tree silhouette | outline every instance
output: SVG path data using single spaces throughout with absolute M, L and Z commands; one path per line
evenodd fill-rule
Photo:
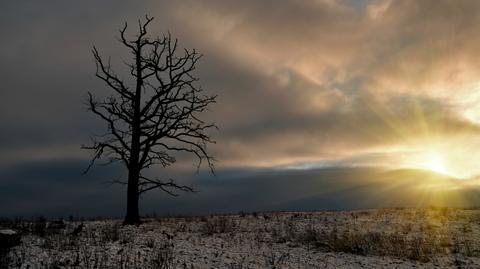
M 177 47 L 178 39 L 172 39 L 170 34 L 152 39 L 147 36 L 147 27 L 154 18 L 146 16 L 144 22 L 139 20 L 139 32 L 133 40 L 126 38 L 127 22 L 120 31 L 120 41 L 133 55 L 132 63 L 125 63 L 129 69 L 132 82 L 130 86 L 112 70 L 109 58 L 106 62 L 100 55 L 96 47 L 92 49 L 96 64 L 96 74 L 114 93 L 103 100 L 98 100 L 88 91 L 88 109 L 107 123 L 108 131 L 102 135 L 92 137 L 92 144 L 81 148 L 93 150 L 93 157 L 85 173 L 92 167 L 97 160 L 105 159 L 107 164 L 120 161 L 128 170 L 128 181 L 116 180 L 111 182 L 127 185 L 127 208 L 124 224 L 136 224 L 140 222 L 138 202 L 140 195 L 150 190 L 159 189 L 176 197 L 176 190 L 192 192 L 192 187 L 178 184 L 172 179 L 149 178 L 142 172 L 154 165 L 168 166 L 176 162 L 173 152 L 186 152 L 194 155 L 198 159 L 197 170 L 205 160 L 212 173 L 214 159 L 207 151 L 207 144 L 215 143 L 207 133 L 209 129 L 216 128 L 215 123 L 207 123 L 198 116 L 216 101 L 216 95 L 207 95 L 197 83 L 199 79 L 193 74 L 197 63 L 202 55 L 193 50 L 184 49 L 179 51 Z

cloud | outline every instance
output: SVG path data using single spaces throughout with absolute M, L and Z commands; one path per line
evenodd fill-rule
M 152 33 L 160 33 L 170 28 L 181 38 L 181 45 L 199 48 L 206 56 L 200 66 L 199 73 L 205 88 L 220 95 L 218 104 L 206 118 L 215 120 L 222 129 L 217 135 L 218 145 L 213 149 L 227 166 L 263 164 L 268 165 L 301 160 L 335 159 L 396 146 L 412 139 L 411 133 L 425 133 L 425 126 L 436 136 L 447 136 L 455 132 L 475 135 L 478 129 L 474 120 L 477 112 L 471 99 L 476 97 L 471 81 L 479 68 L 474 65 L 475 41 L 468 43 L 459 49 L 460 43 L 473 35 L 476 18 L 472 1 L 460 2 L 453 7 L 447 1 L 431 2 L 401 1 L 367 1 L 354 5 L 347 1 L 298 1 L 270 2 L 246 1 L 231 3 L 221 1 L 187 2 L 178 3 L 148 2 L 127 12 L 131 5 L 122 1 L 117 12 L 105 14 L 110 5 L 106 2 L 94 8 L 87 4 L 77 8 L 66 8 L 65 14 L 56 12 L 62 5 L 49 8 L 33 3 L 5 6 L 5 13 L 16 13 L 21 16 L 5 16 L 2 32 L 11 35 L 13 39 L 2 44 L 2 72 L 8 75 L 3 87 L 16 91 L 3 91 L 2 121 L 6 127 L 1 140 L 6 150 L 3 155 L 15 155 L 12 151 L 25 152 L 32 149 L 43 153 L 49 148 L 70 148 L 87 142 L 89 133 L 102 131 L 102 123 L 85 112 L 84 102 L 85 91 L 94 89 L 100 95 L 105 94 L 104 86 L 94 78 L 90 49 L 94 43 L 105 56 L 111 55 L 114 65 L 129 57 L 114 38 L 123 20 L 132 21 L 146 10 L 157 18 L 152 28 Z M 9 25 L 17 25 L 20 31 L 13 31 Z M 459 96 L 448 94 L 453 90 L 460 92 Z M 72 156 L 81 156 L 78 149 Z
M 209 72 L 215 73 L 214 81 L 205 82 L 212 88 L 222 88 L 218 111 L 226 117 L 216 117 L 222 127 L 220 153 L 225 163 L 231 164 L 244 162 L 268 165 L 302 159 L 333 159 L 365 152 L 386 150 L 416 141 L 424 144 L 430 139 L 447 139 L 459 136 L 478 141 L 477 110 L 475 106 L 478 69 L 475 59 L 477 45 L 474 37 L 476 2 L 461 1 L 452 6 L 451 2 L 383 1 L 368 1 L 356 7 L 341 1 L 315 1 L 310 2 L 288 1 L 272 3 L 249 1 L 235 4 L 215 1 L 201 3 L 191 2 L 175 5 L 172 9 L 173 19 L 184 24 L 191 39 L 205 49 L 207 54 L 221 55 L 206 63 Z
M 85 216 L 108 215 L 121 215 L 123 207 L 123 201 L 120 188 L 104 183 L 121 176 L 123 169 L 113 166 L 96 170 L 94 175 L 81 176 L 86 166 L 84 160 L 68 159 L 50 159 L 48 160 L 39 160 L 18 162 L 14 165 L 0 166 L 0 190 L 1 201 L 0 210 L 3 216 L 34 216 L 47 215 L 51 217 L 75 215 Z
M 218 169 L 251 169 L 279 167 L 321 166 L 327 164 L 354 166 L 386 166 L 402 164 L 413 165 L 419 152 L 435 149 L 448 153 L 454 171 L 459 175 L 466 170 L 469 177 L 480 172 L 476 159 L 464 156 L 475 156 L 479 143 L 480 108 L 478 50 L 480 43 L 477 33 L 479 1 L 378 1 L 323 0 L 313 1 L 213 1 L 147 1 L 135 3 L 128 1 L 86 1 L 79 3 L 25 1 L 21 3 L 0 2 L 0 35 L 6 37 L 0 44 L 0 71 L 2 75 L 0 95 L 0 158 L 2 169 L 21 169 L 25 163 L 36 162 L 43 165 L 71 159 L 87 161 L 87 154 L 79 149 L 80 145 L 88 142 L 89 135 L 102 132 L 106 125 L 87 112 L 84 104 L 86 91 L 90 90 L 99 95 L 107 95 L 108 89 L 94 77 L 94 64 L 90 50 L 95 44 L 103 56 L 112 56 L 112 63 L 123 75 L 122 61 L 132 58 L 115 39 L 125 20 L 131 26 L 129 33 L 134 34 L 137 19 L 147 13 L 156 17 L 151 29 L 152 36 L 169 31 L 178 37 L 181 46 L 197 49 L 206 55 L 199 64 L 198 72 L 202 86 L 212 93 L 219 94 L 218 102 L 203 118 L 218 123 L 220 131 L 213 134 L 218 143 L 210 149 L 219 160 Z M 181 154 L 175 174 L 192 170 L 192 159 Z M 12 172 L 11 176 L 20 182 L 29 177 L 38 177 L 33 171 L 29 176 Z
M 206 174 L 193 175 L 183 172 L 182 177 L 192 182 L 198 192 L 194 194 L 183 193 L 178 197 L 169 197 L 156 192 L 149 193 L 140 200 L 142 214 L 199 215 L 203 214 L 282 210 L 335 210 L 381 208 L 386 207 L 425 207 L 432 206 L 471 207 L 480 205 L 478 181 L 462 181 L 420 170 L 404 170 L 388 171 L 376 168 L 351 168 L 331 167 L 322 169 L 293 170 L 273 169 L 233 169 L 219 170 L 216 177 Z M 3 216 L 13 216 L 36 217 L 43 215 L 49 217 L 83 216 L 88 217 L 102 216 L 107 217 L 121 217 L 123 213 L 125 187 L 107 185 L 103 181 L 123 175 L 122 171 L 115 166 L 96 170 L 95 176 L 81 176 L 79 172 L 84 168 L 83 160 L 63 160 L 22 163 L 18 166 L 0 170 L 0 210 Z M 16 181 L 8 180 L 15 177 Z M 418 177 L 423 179 L 420 183 Z

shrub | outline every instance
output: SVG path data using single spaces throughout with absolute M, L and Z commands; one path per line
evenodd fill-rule
M 152 254 L 151 253 L 150 266 L 151 268 L 162 269 L 169 269 L 174 267 L 174 249 L 173 244 L 167 243 L 166 244 L 162 244 L 154 246 Z
M 0 233 L 0 268 L 7 268 L 10 262 L 9 256 L 8 255 L 10 251 L 11 248 L 15 246 L 20 244 L 21 240 L 21 235 L 12 230 L 1 230 Z
M 214 235 L 212 234 L 222 233 L 233 232 L 236 226 L 234 221 L 226 217 L 218 216 L 215 217 L 207 218 L 204 223 L 200 230 L 202 234 L 207 235 Z
M 102 241 L 107 242 L 115 242 L 119 240 L 120 238 L 120 225 L 118 224 L 114 224 L 112 225 L 105 225 L 101 231 L 101 235 Z
M 43 217 L 42 216 L 38 218 L 33 222 L 31 231 L 32 233 L 33 234 L 38 236 L 43 237 L 47 234 L 46 233 L 47 220 Z

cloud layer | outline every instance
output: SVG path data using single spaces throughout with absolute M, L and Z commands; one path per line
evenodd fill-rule
M 299 1 L 212 1 L 147 1 L 132 3 L 128 1 L 86 1 L 79 3 L 24 1 L 20 3 L 0 2 L 0 34 L 3 38 L 0 44 L 0 72 L 2 76 L 0 96 L 0 158 L 2 169 L 21 169 L 23 163 L 44 163 L 73 159 L 86 162 L 89 155 L 79 149 L 91 133 L 102 133 L 104 124 L 86 111 L 85 95 L 88 89 L 102 95 L 108 91 L 94 76 L 94 63 L 89 49 L 95 44 L 103 55 L 112 57 L 112 62 L 122 74 L 122 61 L 131 58 L 117 41 L 119 27 L 127 20 L 132 26 L 131 35 L 137 19 L 148 13 L 156 18 L 151 29 L 152 36 L 170 31 L 179 38 L 180 46 L 196 48 L 204 54 L 198 70 L 203 87 L 219 95 L 218 103 L 204 118 L 218 122 L 221 131 L 213 134 L 218 143 L 210 149 L 219 160 L 218 169 L 235 169 L 306 168 L 332 166 L 372 166 L 425 168 L 421 154 L 434 151 L 444 155 L 451 176 L 469 177 L 480 173 L 475 156 L 480 146 L 480 129 L 479 56 L 480 41 L 476 26 L 480 24 L 480 2 L 464 0 L 386 1 L 369 0 L 351 1 L 333 0 Z M 181 157 L 177 171 L 192 168 L 190 159 Z M 27 176 L 14 178 L 20 182 Z M 11 180 L 3 177 L 0 182 Z
M 207 55 L 207 71 L 217 75 L 206 83 L 213 89 L 221 89 L 221 100 L 216 117 L 223 129 L 220 136 L 223 141 L 216 149 L 226 165 L 233 166 L 238 164 L 268 166 L 315 160 L 320 161 L 347 158 L 363 154 L 392 152 L 399 155 L 408 150 L 415 152 L 440 147 L 464 148 L 464 156 L 472 153 L 470 145 L 478 145 L 479 99 L 477 78 L 479 70 L 477 49 L 480 45 L 474 29 L 479 20 L 478 3 L 471 1 L 385 1 L 359 1 L 354 5 L 347 1 L 295 1 L 271 2 L 245 1 L 234 3 L 222 1 L 187 2 L 172 7 L 169 13 L 173 21 L 183 25 L 181 32 L 205 50 Z M 455 173 L 466 168 L 453 159 Z M 469 174 L 479 173 L 478 169 Z

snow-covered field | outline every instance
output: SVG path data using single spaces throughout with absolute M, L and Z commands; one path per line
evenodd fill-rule
M 42 220 L 33 222 L 5 220 L 0 223 L 0 229 L 9 228 L 18 231 L 21 236 L 19 244 L 7 249 L 4 245 L 0 254 L 0 267 L 19 268 L 184 268 L 188 269 L 217 268 L 243 269 L 250 268 L 448 268 L 480 268 L 480 210 L 438 209 L 381 209 L 356 211 L 319 212 L 258 213 L 200 217 L 164 217 L 145 219 L 145 223 L 139 226 L 121 226 L 121 220 L 70 221 L 51 222 Z

